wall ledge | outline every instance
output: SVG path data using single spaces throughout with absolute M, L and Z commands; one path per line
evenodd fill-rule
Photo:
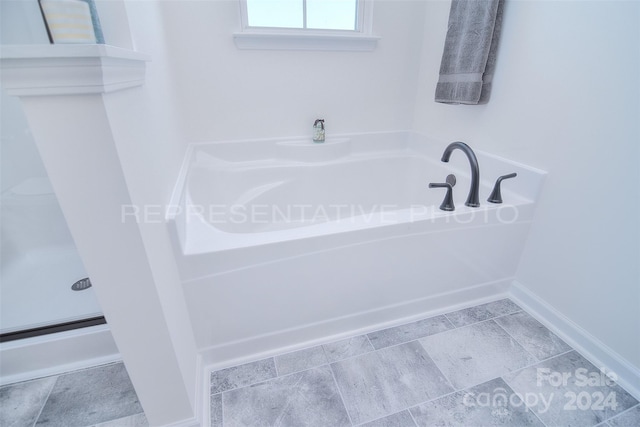
M 143 85 L 145 80 L 146 62 L 150 60 L 149 56 L 141 53 L 113 46 L 96 44 L 78 45 L 52 45 L 6 45 L 0 47 L 0 65 L 2 86 L 10 96 L 41 96 L 91 94 L 107 93 Z
M 253 31 L 237 32 L 233 34 L 234 41 L 238 49 L 249 50 L 308 50 L 365 52 L 369 52 L 374 50 L 380 37 L 371 35 L 366 35 L 358 33 L 354 34 L 319 33 L 285 32 L 262 31 L 254 30 Z

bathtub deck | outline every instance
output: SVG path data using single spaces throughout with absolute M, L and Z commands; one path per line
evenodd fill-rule
M 509 300 L 505 299 L 404 325 L 217 371 L 211 373 L 211 427 L 232 426 L 423 426 L 444 425 L 467 426 L 493 425 L 516 426 L 623 426 L 640 425 L 640 406 L 637 400 L 619 386 L 600 379 L 597 384 L 587 383 L 583 378 L 600 375 L 600 371 L 555 335 Z M 556 385 L 557 373 L 565 375 L 567 380 Z

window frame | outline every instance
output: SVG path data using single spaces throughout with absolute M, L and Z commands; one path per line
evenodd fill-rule
M 380 37 L 372 35 L 373 0 L 357 0 L 356 23 L 357 28 L 353 30 L 269 27 L 254 27 L 248 25 L 248 9 L 246 0 L 238 0 L 240 5 L 241 31 L 233 33 L 234 41 L 238 49 L 300 50 L 366 51 L 374 50 Z M 306 7 L 303 22 L 306 27 Z M 304 5 L 307 0 L 302 0 Z

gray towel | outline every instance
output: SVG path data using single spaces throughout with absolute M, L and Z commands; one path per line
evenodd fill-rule
M 441 63 L 439 80 L 436 88 L 435 101 L 450 104 L 484 104 L 488 102 L 491 89 L 491 81 L 495 66 L 497 48 L 502 18 L 503 0 L 453 0 L 450 11 L 447 34 Z

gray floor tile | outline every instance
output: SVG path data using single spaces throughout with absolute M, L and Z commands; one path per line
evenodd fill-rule
M 503 376 L 507 383 L 518 393 L 532 397 L 531 403 L 525 398 L 530 407 L 547 426 L 579 427 L 594 426 L 636 405 L 638 401 L 616 384 L 608 385 L 603 381 L 596 385 L 589 385 L 586 380 L 591 377 L 600 378 L 600 370 L 576 352 L 572 351 L 544 361 L 525 369 Z M 575 398 L 580 397 L 580 402 Z
M 275 357 L 275 362 L 277 369 L 278 375 L 284 375 L 305 370 L 327 364 L 327 359 L 322 346 L 318 346 L 310 348 L 285 354 Z
M 537 361 L 519 344 L 492 320 L 484 322 L 430 336 L 419 340 L 436 364 L 457 390 L 467 388 L 481 383 L 532 364 Z
M 501 300 L 469 308 L 446 314 L 446 317 L 457 327 L 469 325 L 478 322 L 519 311 L 521 310 L 520 307 L 508 299 Z
M 380 419 L 362 425 L 359 427 L 417 427 L 411 415 L 408 410 L 404 410 L 404 411 L 396 413 Z
M 524 403 L 502 379 L 498 378 L 469 389 L 457 392 L 412 408 L 410 410 L 418 426 L 472 426 L 476 427 L 483 426 L 527 426 L 544 427 L 543 423 L 528 409 Z
M 223 427 L 222 398 L 222 394 L 218 393 L 211 396 L 210 401 L 210 409 L 211 427 Z
M 351 419 L 356 424 L 371 421 L 402 410 L 421 402 L 441 396 L 452 391 L 450 385 L 418 342 L 412 342 L 387 348 L 331 364 L 332 369 Z
M 527 313 L 521 311 L 497 318 L 495 321 L 501 326 L 529 352 L 539 360 L 543 360 L 571 350 L 571 347 L 568 345 L 543 325 Z
M 276 377 L 276 370 L 273 358 L 270 358 L 220 370 L 211 373 L 211 395 L 232 389 L 246 386 L 264 381 L 268 379 Z
M 451 329 L 453 328 L 450 322 L 443 316 L 436 316 L 434 317 L 403 325 L 378 331 L 368 334 L 369 339 L 374 348 L 378 349 L 415 340 L 424 337 Z
M 54 426 L 67 427 L 92 425 L 111 420 L 123 418 L 143 412 L 134 389 L 125 368 L 122 363 L 118 363 L 70 373 L 59 376 L 37 422 L 36 426 Z
M 56 381 L 57 377 L 51 377 L 0 387 L 0 426 L 5 427 L 16 427 L 31 426 L 35 423 L 40 412 L 45 404 L 46 400 Z
M 247 387 L 237 389 L 223 393 L 223 414 L 225 427 L 242 426 L 348 426 L 351 425 L 328 365 L 277 378 Z
M 149 427 L 149 424 L 146 418 L 144 412 L 139 414 L 133 415 L 128 417 L 122 418 L 115 420 L 109 421 L 95 425 L 94 427 Z
M 636 427 L 640 426 L 640 405 L 639 405 L 614 418 L 609 420 L 608 423 L 613 427 Z
M 323 345 L 328 362 L 331 363 L 351 357 L 363 354 L 374 350 L 366 335 L 362 335 Z

